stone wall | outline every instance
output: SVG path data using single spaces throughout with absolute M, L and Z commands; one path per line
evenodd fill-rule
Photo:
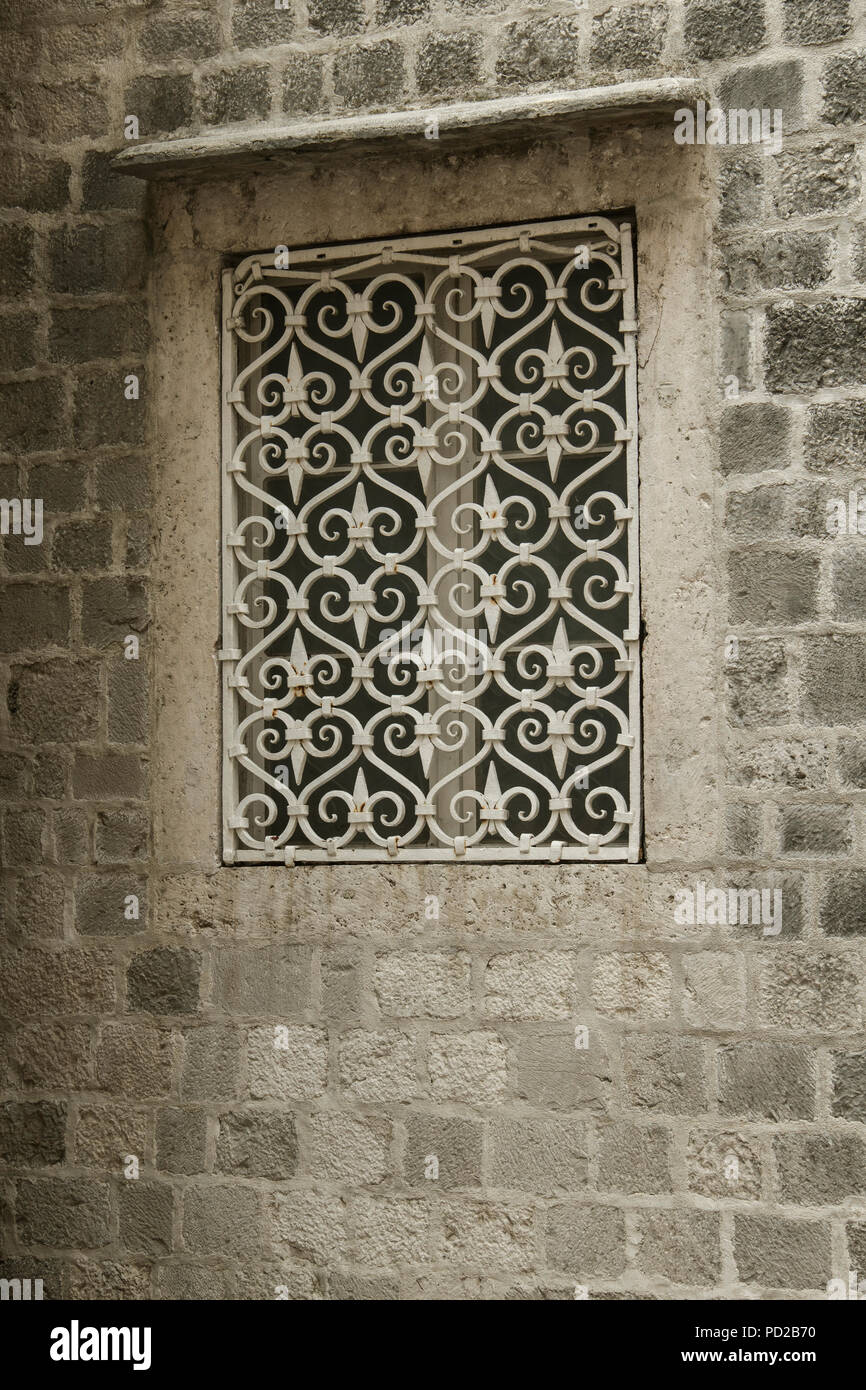
M 0 496 L 45 499 L 43 544 L 2 538 L 4 958 L 0 983 L 0 1168 L 6 1226 L 1 1274 L 43 1278 L 52 1297 L 573 1297 L 576 1284 L 595 1297 L 824 1297 L 828 1279 L 866 1271 L 866 908 L 866 538 L 826 533 L 827 503 L 866 495 L 866 218 L 862 204 L 866 10 L 854 0 L 612 5 L 355 4 L 163 6 L 83 0 L 68 5 L 0 4 L 6 122 L 0 184 Z M 641 302 L 643 562 L 648 582 L 646 864 L 523 868 L 219 869 L 217 854 L 217 383 L 218 273 L 222 256 L 264 247 L 622 208 L 636 206 Z M 701 76 L 725 105 L 784 109 L 783 149 L 685 150 L 659 124 L 468 154 L 438 148 L 208 183 L 167 178 L 154 191 L 111 170 L 130 113 L 143 139 L 221 128 L 673 75 Z M 676 923 L 674 893 L 699 881 L 783 887 L 783 930 Z M 589 1028 L 589 1048 L 574 1049 L 575 1025 Z

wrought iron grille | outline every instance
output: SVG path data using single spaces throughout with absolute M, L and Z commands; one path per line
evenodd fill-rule
M 226 861 L 638 859 L 640 834 L 639 639 L 635 305 L 631 227 L 592 218 L 249 257 L 224 277 L 223 510 L 224 857 Z

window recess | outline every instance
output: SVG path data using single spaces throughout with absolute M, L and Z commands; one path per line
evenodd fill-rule
M 640 841 L 639 634 L 635 300 L 631 225 L 591 218 L 252 256 L 225 274 L 223 325 L 223 848 L 225 862 L 638 860 Z

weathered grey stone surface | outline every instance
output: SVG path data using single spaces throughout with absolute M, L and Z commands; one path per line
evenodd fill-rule
M 199 0 L 79 0 L 58 8 L 10 0 L 0 22 L 6 120 L 0 169 L 0 492 L 45 499 L 44 544 L 0 537 L 0 839 L 5 870 L 0 958 L 0 1180 L 8 1222 L 0 1274 L 44 1278 L 46 1296 L 137 1299 L 273 1298 L 277 1285 L 292 1299 L 571 1298 L 580 1283 L 592 1299 L 825 1298 L 827 1281 L 866 1267 L 866 868 L 866 546 L 855 507 L 866 494 L 866 214 L 863 208 L 866 21 L 862 0 L 589 0 L 585 6 L 444 0 Z M 218 276 L 226 260 L 256 250 L 633 209 L 638 247 L 646 853 L 641 865 L 222 868 L 219 863 L 219 574 Z M 781 148 L 681 146 L 673 141 L 673 111 L 701 100 L 782 110 Z M 782 890 L 782 925 L 679 920 L 675 895 L 696 885 Z M 830 535 L 825 518 L 838 502 L 847 509 L 845 534 Z

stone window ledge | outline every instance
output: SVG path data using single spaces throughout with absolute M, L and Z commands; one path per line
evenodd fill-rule
M 424 134 L 437 121 L 439 138 L 467 144 L 513 137 L 550 137 L 594 121 L 651 116 L 672 111 L 708 95 L 703 82 L 676 77 L 581 89 L 451 104 L 384 113 L 289 122 L 281 125 L 256 125 L 138 144 L 121 152 L 114 160 L 116 171 L 143 177 L 228 170 L 256 166 L 275 168 L 302 154 L 322 155 L 350 147 L 355 152 L 362 148 L 381 149 L 414 142 L 430 145 L 433 141 Z

